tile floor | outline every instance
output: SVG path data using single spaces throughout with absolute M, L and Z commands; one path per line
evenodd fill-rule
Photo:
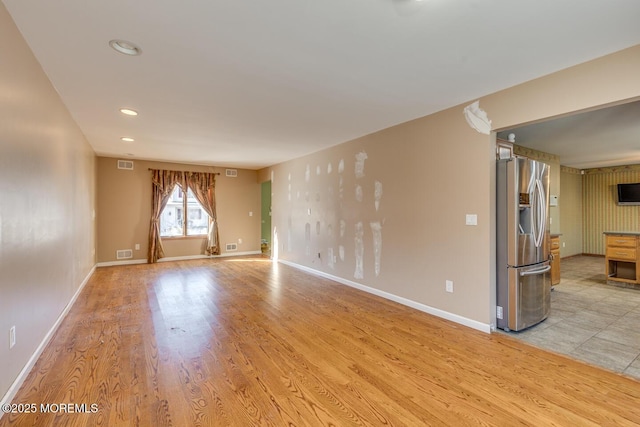
M 521 332 L 509 332 L 508 334 L 538 347 L 567 355 L 594 365 L 640 379 L 640 290 L 620 287 L 606 283 L 604 257 L 577 256 L 561 260 L 561 283 L 555 286 L 551 294 L 551 312 L 549 317 L 541 323 Z

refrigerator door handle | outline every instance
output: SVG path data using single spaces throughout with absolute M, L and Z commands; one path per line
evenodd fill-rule
M 546 210 L 545 205 L 546 199 L 542 183 L 538 178 L 535 182 L 536 203 L 535 204 L 536 214 L 534 241 L 536 247 L 539 247 L 543 244 L 546 221 Z
M 542 274 L 547 272 L 551 270 L 551 267 L 552 266 L 548 265 L 540 269 L 534 270 L 522 271 L 520 272 L 520 276 L 528 276 Z

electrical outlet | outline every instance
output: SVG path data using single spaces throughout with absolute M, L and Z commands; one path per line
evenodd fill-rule
M 238 244 L 242 244 L 243 243 L 243 239 L 241 238 L 238 239 Z
M 140 250 L 140 244 L 135 244 L 135 250 Z
M 10 349 L 14 347 L 16 343 L 16 331 L 15 326 L 13 326 L 10 328 L 9 335 L 9 347 Z
M 497 318 L 499 319 L 503 319 L 503 307 L 501 306 L 497 306 Z
M 449 280 L 446 280 L 446 284 L 445 286 L 446 292 L 453 293 L 453 281 Z

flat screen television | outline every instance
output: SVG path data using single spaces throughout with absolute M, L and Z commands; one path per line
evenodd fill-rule
M 640 205 L 640 183 L 624 183 L 617 185 L 617 205 Z

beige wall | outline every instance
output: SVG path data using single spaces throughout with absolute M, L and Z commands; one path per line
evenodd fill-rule
M 487 293 L 490 259 L 488 250 L 475 251 L 480 244 L 490 239 L 490 200 L 484 192 L 483 183 L 488 185 L 492 158 L 489 138 L 479 134 L 467 126 L 460 109 L 455 108 L 373 134 L 319 153 L 276 166 L 272 185 L 273 225 L 277 226 L 280 258 L 365 284 L 370 287 L 453 313 L 462 313 L 471 319 L 487 321 Z M 356 250 L 358 237 L 357 226 L 362 223 L 363 279 L 358 279 Z M 377 274 L 373 223 L 381 226 L 382 243 L 379 270 Z M 363 178 L 356 177 L 356 157 L 361 153 L 366 153 Z M 465 226 L 466 213 L 478 215 L 478 226 Z M 382 194 L 377 211 L 375 204 L 376 181 L 382 185 Z M 455 295 L 445 293 L 445 280 L 453 280 L 455 288 Z M 469 305 L 461 295 L 476 301 L 484 298 L 485 304 Z M 357 187 L 362 187 L 362 202 L 357 199 Z M 344 248 L 344 261 L 340 256 L 340 247 Z M 340 163 L 344 161 L 344 171 L 340 172 Z M 344 235 L 341 231 L 341 220 L 344 224 Z M 331 254 L 336 258 L 333 267 Z
M 116 261 L 116 251 L 122 249 L 133 249 L 135 260 L 146 260 L 147 256 L 151 206 L 151 176 L 149 168 L 209 172 L 221 172 L 216 181 L 216 197 L 220 239 L 223 254 L 227 243 L 238 243 L 237 252 L 260 252 L 260 186 L 257 181 L 257 171 L 238 169 L 238 177 L 226 177 L 224 168 L 134 160 L 134 171 L 117 169 L 117 158 L 99 157 L 97 163 L 98 176 L 97 180 L 98 196 L 98 262 L 103 263 Z M 166 258 L 201 255 L 204 253 L 204 238 L 176 238 L 163 240 Z M 135 251 L 135 244 L 140 244 L 140 249 Z
M 278 233 L 278 252 L 280 258 L 410 300 L 447 313 L 487 325 L 494 322 L 495 292 L 495 172 L 494 151 L 495 137 L 479 134 L 468 126 L 462 114 L 466 103 L 451 109 L 384 130 L 314 154 L 277 165 L 258 174 L 263 179 L 273 172 L 273 223 Z M 599 106 L 640 97 L 640 45 L 482 98 L 480 104 L 492 121 L 495 131 Z M 363 278 L 356 278 L 356 224 L 363 223 Z M 372 223 L 381 223 L 382 235 L 380 271 L 376 276 Z M 365 177 L 355 178 L 355 155 L 366 152 Z M 382 183 L 383 193 L 378 211 L 374 204 L 375 180 Z M 478 226 L 465 226 L 465 214 L 478 214 Z M 454 281 L 454 293 L 445 293 L 445 279 Z M 356 201 L 356 188 L 362 186 L 363 202 Z M 344 173 L 338 170 L 340 159 L 345 161 Z M 345 222 L 344 236 L 340 232 L 340 220 Z M 339 255 L 340 245 L 344 247 L 344 262 Z M 330 253 L 337 257 L 333 266 Z M 310 172 L 306 180 L 307 165 Z M 333 171 L 327 172 L 330 163 Z
M 0 359 L 0 398 L 4 395 L 27 363 L 94 266 L 95 224 L 93 217 L 95 206 L 95 158 L 93 152 L 12 21 L 4 6 L 0 3 L 0 132 L 0 240 Z M 16 344 L 11 350 L 7 347 L 10 326 L 16 326 Z
M 561 257 L 566 257 L 576 255 L 583 253 L 583 204 L 582 181 L 581 171 L 573 168 L 561 167 L 561 196 L 559 200 L 560 213 L 562 226 L 561 247 Z
M 617 206 L 616 201 L 616 183 L 633 183 L 640 182 L 640 165 L 585 170 L 583 178 L 584 222 L 583 226 L 584 246 L 584 253 L 604 255 L 605 251 L 603 231 L 640 231 L 640 206 Z
M 482 98 L 481 105 L 488 112 L 494 129 L 499 131 L 577 112 L 638 100 L 640 96 L 640 82 L 637 76 L 640 65 L 640 44 L 610 55 L 539 78 L 523 84 L 506 89 Z

